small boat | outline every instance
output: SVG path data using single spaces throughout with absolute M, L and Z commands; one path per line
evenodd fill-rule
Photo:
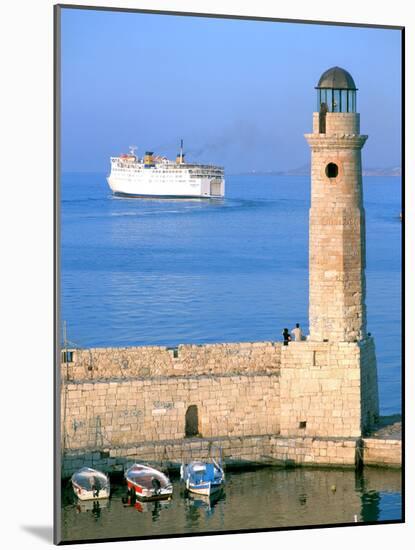
M 110 494 L 110 484 L 108 476 L 101 472 L 88 467 L 84 467 L 72 475 L 71 480 L 72 485 L 75 495 L 81 500 L 92 500 L 109 498 Z
M 168 477 L 161 472 L 147 465 L 135 464 L 127 470 L 124 475 L 128 485 L 128 489 L 135 492 L 135 496 L 140 500 L 145 501 L 167 499 L 171 497 L 173 492 L 173 487 Z
M 181 478 L 184 482 L 188 491 L 202 495 L 210 495 L 221 490 L 225 481 L 225 477 L 223 469 L 217 461 L 213 459 L 211 462 L 193 461 L 186 465 L 182 463 L 181 470 Z

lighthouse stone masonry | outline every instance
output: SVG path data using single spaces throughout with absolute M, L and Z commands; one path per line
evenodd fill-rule
M 373 339 L 366 332 L 365 280 L 365 215 L 363 205 L 361 151 L 368 136 L 360 135 L 360 118 L 356 110 L 356 87 L 352 76 L 343 69 L 334 66 L 322 75 L 317 86 L 317 111 L 313 115 L 313 133 L 305 135 L 311 149 L 311 195 L 309 249 L 309 311 L 310 333 L 306 343 L 292 344 L 281 355 L 281 405 L 282 413 L 281 434 L 297 435 L 303 432 L 315 436 L 360 436 L 374 424 L 379 414 L 376 358 Z M 294 415 L 289 413 L 290 408 L 294 408 Z
M 317 87 L 320 109 L 313 117 L 313 133 L 305 136 L 312 150 L 311 179 L 310 240 L 309 250 L 310 310 L 310 340 L 323 341 L 355 342 L 366 338 L 365 275 L 365 215 L 363 206 L 361 164 L 361 150 L 368 136 L 359 134 L 360 127 L 359 114 L 354 112 L 356 91 L 353 79 L 346 71 L 336 68 L 328 71 L 322 76 Z
M 126 460 L 160 460 L 176 463 L 186 456 L 201 459 L 209 455 L 210 444 L 217 443 L 223 448 L 225 461 L 280 461 L 298 464 L 353 465 L 363 457 L 363 462 L 400 465 L 400 441 L 382 441 L 364 437 L 376 421 L 379 411 L 376 358 L 373 338 L 367 333 L 365 297 L 365 219 L 362 193 L 361 150 L 368 136 L 360 135 L 359 115 L 356 111 L 356 87 L 350 73 L 337 67 L 324 72 L 317 86 L 317 111 L 313 115 L 313 133 L 306 135 L 312 154 L 309 260 L 309 301 L 310 333 L 306 340 L 284 346 L 279 342 L 264 342 L 202 345 L 181 345 L 173 349 L 163 347 L 109 348 L 63 351 L 61 405 L 63 472 L 68 474 L 83 464 L 110 469 L 123 467 Z

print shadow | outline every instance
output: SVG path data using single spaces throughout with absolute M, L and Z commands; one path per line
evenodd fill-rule
M 53 527 L 51 526 L 21 525 L 21 529 L 29 533 L 42 540 L 51 544 L 53 543 Z

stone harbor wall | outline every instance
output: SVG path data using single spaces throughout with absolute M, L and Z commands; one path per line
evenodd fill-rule
M 227 468 L 246 468 L 262 466 L 278 466 L 282 467 L 309 466 L 352 468 L 362 465 L 371 466 L 401 468 L 401 442 L 396 440 L 379 440 L 372 438 L 334 438 L 286 437 L 275 435 L 250 435 L 243 437 L 228 436 L 205 438 L 194 438 L 143 442 L 127 446 L 104 446 L 101 450 L 87 449 L 78 449 L 70 450 L 62 457 L 62 477 L 68 477 L 76 470 L 86 465 L 110 473 L 122 473 L 124 469 L 135 462 L 142 462 L 171 470 L 178 469 L 183 462 L 208 459 L 212 456 L 218 457 L 218 449 L 221 449 L 223 462 Z
M 282 350 L 281 361 L 280 393 L 281 421 L 281 436 L 325 437 L 359 437 L 375 420 L 378 414 L 376 367 L 373 342 L 370 337 L 363 341 L 355 343 L 350 342 L 293 342 Z
M 85 456 L 119 466 L 133 455 L 143 460 L 160 459 L 160 452 L 173 462 L 181 459 L 183 452 L 207 449 L 211 441 L 221 440 L 226 447 L 227 460 L 269 463 L 352 466 L 356 463 L 356 452 L 361 456 L 362 438 L 370 421 L 378 414 L 376 367 L 373 340 L 369 338 L 359 342 L 291 342 L 287 347 L 279 343 L 267 342 L 197 346 L 125 348 L 108 348 L 63 352 L 61 396 L 61 431 L 65 468 L 71 460 Z M 374 445 L 368 440 L 364 454 L 370 463 L 378 463 Z
M 402 441 L 402 422 L 396 417 L 385 417 L 381 419 L 382 427 L 368 437 L 363 438 L 363 446 L 364 460 L 365 464 L 380 466 L 388 466 L 401 467 L 403 456 Z
M 278 433 L 280 428 L 279 375 L 253 374 L 252 375 L 192 376 L 161 377 L 157 378 L 66 383 L 62 393 L 62 444 L 65 449 L 97 449 L 107 446 L 131 445 L 137 442 L 183 439 L 186 435 L 186 424 L 201 437 L 210 437 L 230 435 L 244 436 Z
M 129 446 L 112 447 L 107 446 L 98 451 L 81 449 L 69 451 L 63 456 L 62 471 L 63 477 L 68 477 L 76 470 L 86 465 L 111 473 L 123 472 L 125 468 L 135 462 L 145 462 L 157 467 L 172 469 L 178 469 L 182 462 L 193 460 L 205 460 L 217 455 L 219 447 L 222 451 L 222 458 L 227 468 L 240 468 L 255 467 L 267 465 L 284 467 L 297 466 L 345 467 L 354 468 L 356 463 L 359 444 L 357 439 L 301 438 L 286 438 L 274 435 L 254 435 L 242 437 L 229 436 L 212 438 L 177 440 L 167 440 L 163 442 L 144 442 Z
M 151 346 L 120 348 L 97 348 L 73 350 L 62 354 L 62 379 L 75 381 L 88 380 L 146 378 L 164 376 L 187 376 L 225 374 L 262 373 L 275 374 L 279 372 L 282 343 L 278 342 L 247 342 L 245 343 L 234 343 L 195 345 L 180 345 L 174 348 Z
M 401 468 L 402 441 L 394 440 L 378 440 L 371 438 L 360 439 L 356 438 L 336 438 L 286 437 L 275 435 L 254 435 L 242 437 L 193 438 L 161 441 L 143 442 L 128 446 L 104 446 L 98 450 L 90 449 L 79 449 L 69 450 L 62 456 L 62 477 L 69 477 L 75 471 L 84 466 L 92 467 L 108 473 L 122 473 L 126 467 L 136 462 L 144 462 L 154 466 L 174 470 L 179 468 L 182 462 L 194 460 L 205 460 L 217 455 L 219 447 L 222 451 L 222 457 L 226 468 L 245 468 L 264 466 L 286 467 L 311 466 L 338 468 L 355 468 L 360 465 L 369 466 Z
M 396 467 L 400 468 L 402 464 L 402 443 L 400 439 L 389 439 L 367 438 L 363 438 L 363 458 L 365 465 L 383 466 Z

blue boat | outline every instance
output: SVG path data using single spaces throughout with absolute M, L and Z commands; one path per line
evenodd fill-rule
M 224 472 L 221 466 L 215 459 L 210 462 L 194 461 L 187 464 L 182 464 L 181 469 L 181 479 L 185 484 L 187 490 L 197 494 L 209 496 L 221 490 L 225 482 L 225 477 Z

